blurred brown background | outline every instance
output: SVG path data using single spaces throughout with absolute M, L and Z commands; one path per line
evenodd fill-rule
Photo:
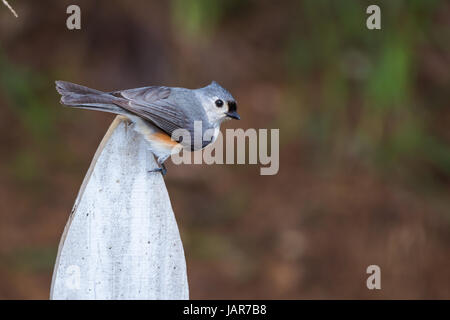
M 107 114 L 61 107 L 53 82 L 58 78 L 109 91 L 155 84 L 196 88 L 215 80 L 231 91 L 237 101 L 242 121 L 226 123 L 225 128 L 280 128 L 280 172 L 274 176 L 259 176 L 259 165 L 168 165 L 167 184 L 183 240 L 187 260 L 191 298 L 450 298 L 450 109 L 450 1 L 258 1 L 254 0 L 90 1 L 51 1 L 9 0 L 20 16 L 16 19 L 0 2 L 0 298 L 47 299 L 59 240 L 80 185 L 96 149 L 114 116 Z M 373 3 L 381 6 L 382 31 L 371 31 L 366 28 L 366 7 Z M 82 12 L 82 30 L 70 32 L 66 27 L 67 5 L 78 4 Z M 382 290 L 366 289 L 366 267 L 372 264 L 381 266 Z

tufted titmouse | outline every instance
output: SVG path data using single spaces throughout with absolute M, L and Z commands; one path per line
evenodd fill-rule
M 61 103 L 67 106 L 108 112 L 126 116 L 134 125 L 134 129 L 142 135 L 149 144 L 149 148 L 156 157 L 160 167 L 151 171 L 160 171 L 164 176 L 167 171 L 163 163 L 170 155 L 180 152 L 182 148 L 190 150 L 200 150 L 216 140 L 219 133 L 220 126 L 223 121 L 231 118 L 239 120 L 240 118 L 236 110 L 236 102 L 230 93 L 214 81 L 206 87 L 193 89 L 159 86 L 152 86 L 112 92 L 104 92 L 68 82 L 62 81 L 56 81 L 56 89 L 62 95 Z M 183 139 L 173 140 L 172 135 L 176 129 L 184 129 L 190 133 L 191 141 L 183 141 Z M 194 124 L 197 120 L 202 124 L 202 140 L 200 145 L 194 144 Z M 213 137 L 208 141 L 203 141 L 203 135 L 206 130 L 213 130 Z

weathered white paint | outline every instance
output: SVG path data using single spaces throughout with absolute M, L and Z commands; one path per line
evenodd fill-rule
M 54 271 L 50 299 L 188 299 L 188 286 L 184 253 L 177 225 L 162 175 L 158 172 L 152 173 L 147 172 L 157 166 L 153 156 L 146 148 L 146 143 L 141 136 L 131 129 L 123 118 L 117 117 L 112 124 L 100 145 L 95 155 L 78 194 L 72 213 L 66 226 L 60 243 Z

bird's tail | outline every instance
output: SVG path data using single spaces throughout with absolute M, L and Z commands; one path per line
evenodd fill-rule
M 119 114 L 126 114 L 127 112 L 115 103 L 120 103 L 120 99 L 111 94 L 86 87 L 69 82 L 63 81 L 56 81 L 56 89 L 61 95 L 61 104 L 71 107 L 101 111 Z

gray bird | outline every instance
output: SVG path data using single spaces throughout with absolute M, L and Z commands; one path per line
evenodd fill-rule
M 61 103 L 67 106 L 113 113 L 126 116 L 134 124 L 133 128 L 144 137 L 149 144 L 149 148 L 156 157 L 160 167 L 150 171 L 161 172 L 164 176 L 167 171 L 163 162 L 173 154 L 180 152 L 182 148 L 193 151 L 202 149 L 216 140 L 219 133 L 221 123 L 228 119 L 241 119 L 238 114 L 236 101 L 229 92 L 214 81 L 207 86 L 197 89 L 193 89 L 159 86 L 153 86 L 110 92 L 104 92 L 65 81 L 56 81 L 56 89 L 61 95 Z M 182 137 L 172 140 L 172 136 L 177 129 L 186 129 L 190 136 L 190 141 L 183 141 Z M 194 122 L 201 123 L 201 143 L 194 143 Z M 211 140 L 203 141 L 205 130 L 212 130 L 213 134 Z

